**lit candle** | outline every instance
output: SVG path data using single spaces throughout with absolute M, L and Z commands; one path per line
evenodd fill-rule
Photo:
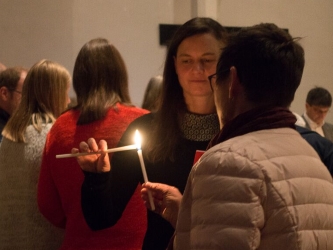
M 148 179 L 144 162 L 142 153 L 141 144 L 141 137 L 138 131 L 139 130 L 136 130 L 135 135 L 135 142 L 137 149 L 138 156 L 140 161 L 141 168 L 145 184 L 147 181 L 148 183 Z M 149 201 L 151 208 L 151 210 L 155 211 L 155 206 L 153 200 L 151 192 L 148 189 L 148 195 Z
M 99 151 L 95 152 L 88 152 L 82 153 L 66 154 L 56 155 L 56 158 L 65 158 L 81 156 L 97 154 L 99 154 L 103 153 L 102 151 Z M 108 149 L 105 151 L 103 152 L 109 153 L 123 151 L 137 149 L 137 145 L 130 145 L 126 146 L 120 147 Z

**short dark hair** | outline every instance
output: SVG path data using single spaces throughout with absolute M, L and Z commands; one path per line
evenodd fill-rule
M 227 45 L 223 50 L 217 66 L 217 83 L 221 79 L 227 77 L 226 70 L 233 66 L 237 68 L 237 73 L 241 83 L 244 87 L 248 100 L 259 105 L 271 105 L 285 107 L 289 107 L 294 98 L 294 95 L 301 81 L 305 62 L 304 57 L 304 50 L 297 41 L 300 38 L 292 38 L 285 30 L 281 29 L 274 24 L 267 23 L 263 23 L 254 26 L 241 29 L 240 31 L 230 35 Z
M 73 74 L 73 86 L 77 96 L 77 106 L 75 107 L 81 111 L 80 116 L 78 120 L 78 124 L 85 124 L 104 118 L 108 109 L 114 106 L 118 102 L 126 104 L 131 104 L 128 87 L 128 78 L 126 66 L 120 53 L 107 39 L 101 38 L 97 38 L 89 41 L 82 47 L 76 59 Z
M 0 87 L 6 86 L 9 91 L 14 91 L 16 88 L 19 81 L 21 77 L 22 72 L 26 72 L 28 71 L 26 68 L 17 66 L 19 67 L 11 67 L 6 69 L 0 73 Z
M 306 99 L 306 103 L 307 103 L 312 106 L 312 105 L 326 107 L 331 107 L 332 101 L 332 97 L 329 91 L 324 88 L 320 87 L 315 87 L 308 92 Z

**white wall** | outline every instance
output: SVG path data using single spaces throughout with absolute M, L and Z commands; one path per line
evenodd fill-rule
M 306 96 L 309 90 L 315 86 L 321 86 L 329 90 L 333 96 L 333 0 L 304 0 L 300 1 L 292 0 L 281 0 L 277 1 L 271 0 L 249 0 L 245 1 L 237 0 L 220 0 L 218 8 L 218 19 L 223 25 L 232 26 L 240 26 L 253 25 L 262 22 L 272 22 L 283 28 L 288 28 L 291 35 L 295 37 L 304 37 L 300 42 L 305 50 L 305 67 L 301 84 L 296 93 L 296 95 L 291 107 L 292 110 L 300 114 L 304 112 L 305 102 Z M 328 114 L 327 121 L 333 123 L 333 110 Z
M 73 47 L 72 43 L 73 37 L 73 19 L 72 14 L 73 10 L 72 3 L 66 0 L 56 1 L 43 1 L 31 0 L 27 1 L 21 0 L 0 0 L 0 61 L 8 67 L 17 65 L 21 65 L 26 67 L 30 67 L 36 62 L 44 58 L 55 60 L 62 64 L 71 71 L 73 62 L 72 53 L 73 55 Z
M 165 48 L 159 45 L 158 23 L 182 23 L 194 16 L 208 16 L 216 19 L 226 26 L 247 26 L 263 22 L 273 22 L 284 28 L 288 28 L 291 35 L 304 37 L 301 43 L 305 49 L 306 65 L 302 82 L 292 106 L 292 110 L 299 113 L 303 112 L 305 96 L 309 89 L 316 85 L 326 87 L 333 95 L 333 0 L 306 0 L 300 1 L 288 0 L 178 0 L 31 0 L 0 0 L 0 61 L 8 66 L 21 65 L 28 67 L 42 58 L 46 58 L 57 61 L 62 64 L 72 73 L 75 58 L 82 45 L 91 39 L 100 36 L 109 39 L 121 52 L 128 67 L 130 84 L 130 92 L 134 104 L 140 106 L 145 87 L 150 77 L 162 73 L 165 54 Z M 333 115 L 331 111 L 328 116 L 328 121 L 333 122 Z

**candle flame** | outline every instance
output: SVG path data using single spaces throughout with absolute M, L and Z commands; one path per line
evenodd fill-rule
M 138 130 L 136 130 L 135 133 L 135 144 L 138 150 L 142 149 L 141 148 L 141 138 L 140 134 Z

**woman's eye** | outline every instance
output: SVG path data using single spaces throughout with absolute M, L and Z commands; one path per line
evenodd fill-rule
M 188 60 L 182 60 L 182 63 L 184 64 L 188 64 L 192 61 Z
M 204 58 L 203 63 L 211 63 L 215 61 L 214 59 L 205 59 Z

